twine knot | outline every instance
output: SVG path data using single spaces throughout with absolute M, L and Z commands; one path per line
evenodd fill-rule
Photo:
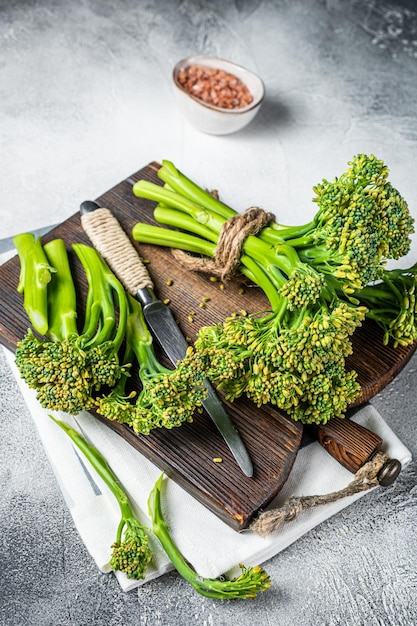
M 225 221 L 220 232 L 216 247 L 215 258 L 213 259 L 192 256 L 180 250 L 175 249 L 171 252 L 177 260 L 188 270 L 197 271 L 211 274 L 218 277 L 225 283 L 229 282 L 235 275 L 240 263 L 241 252 L 244 242 L 249 235 L 255 235 L 268 224 L 275 219 L 274 215 L 258 207 L 251 207 L 243 213 L 232 217 Z

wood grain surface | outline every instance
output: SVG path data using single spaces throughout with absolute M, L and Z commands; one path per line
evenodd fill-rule
M 235 530 L 246 528 L 260 508 L 264 508 L 281 489 L 290 472 L 301 441 L 303 427 L 269 405 L 259 408 L 246 399 L 242 398 L 232 403 L 225 402 L 226 407 L 248 450 L 254 465 L 254 476 L 250 479 L 242 473 L 222 438 L 205 412 L 195 415 L 194 422 L 169 431 L 161 429 L 147 436 L 135 435 L 127 426 L 101 419 Z M 267 309 L 268 302 L 258 288 L 244 285 L 244 294 L 240 293 L 241 285 L 233 282 L 222 290 L 219 283 L 212 283 L 207 276 L 186 272 L 172 256 L 168 249 L 133 242 L 141 257 L 149 261 L 148 268 L 155 285 L 155 290 L 160 299 L 169 299 L 171 308 L 185 336 L 193 340 L 200 327 L 222 321 L 226 316 L 244 309 L 250 313 Z M 362 392 L 355 406 L 369 400 L 392 380 L 410 358 L 416 347 L 396 348 L 382 345 L 382 333 L 376 325 L 366 322 L 353 336 L 354 353 L 348 360 L 348 367 L 356 369 Z M 138 221 L 153 223 L 152 212 L 155 203 L 134 197 L 131 187 L 139 178 L 159 182 L 157 177 L 158 163 L 151 163 L 96 199 L 99 204 L 111 209 L 130 238 L 133 225 Z M 15 350 L 17 342 L 23 337 L 28 327 L 28 320 L 22 306 L 22 299 L 16 290 L 19 274 L 19 260 L 15 257 L 0 267 L 0 341 L 11 350 Z M 86 283 L 83 271 L 70 246 L 76 242 L 90 243 L 81 226 L 77 206 L 77 212 L 42 238 L 43 243 L 60 236 L 67 244 L 81 309 L 86 292 Z M 204 309 L 199 307 L 203 297 L 211 298 Z M 168 364 L 163 354 L 158 352 L 162 362 Z M 213 458 L 222 458 L 222 463 L 214 463 Z

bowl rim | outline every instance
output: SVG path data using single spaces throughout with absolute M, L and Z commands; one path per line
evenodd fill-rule
M 174 84 L 178 89 L 192 100 L 207 109 L 229 115 L 240 115 L 249 112 L 261 104 L 265 96 L 265 88 L 263 80 L 257 74 L 243 66 L 224 58 L 207 55 L 194 55 L 183 58 L 174 65 L 172 76 Z M 204 62 L 199 60 L 208 59 L 215 62 L 217 61 L 223 64 L 230 66 L 231 73 L 233 67 L 237 68 L 245 73 L 250 75 L 258 81 L 260 86 L 260 95 L 251 103 L 245 107 L 233 109 L 227 109 L 205 102 L 182 87 L 177 78 L 180 70 L 191 65 L 195 65 L 199 64 L 204 66 Z

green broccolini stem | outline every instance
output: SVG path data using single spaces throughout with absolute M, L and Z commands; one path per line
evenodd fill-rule
M 158 177 L 162 180 L 178 193 L 184 196 L 190 200 L 213 211 L 225 219 L 232 217 L 236 214 L 236 212 L 216 198 L 210 193 L 204 190 L 187 177 L 175 167 L 173 163 L 167 160 L 162 160 L 162 166 L 158 172 Z
M 241 260 L 240 272 L 255 284 L 262 289 L 270 304 L 272 310 L 279 308 L 286 299 L 278 293 L 276 286 L 276 280 L 273 282 L 265 269 L 256 261 L 249 256 L 245 254 L 241 256 L 240 262 Z
M 200 594 L 206 597 L 223 600 L 232 599 L 246 599 L 256 597 L 257 593 L 267 590 L 270 586 L 270 580 L 265 570 L 259 567 L 245 569 L 241 566 L 242 574 L 234 580 L 222 580 L 202 577 L 189 566 L 173 540 L 171 536 L 163 514 L 161 500 L 161 491 L 163 476 L 162 474 L 155 484 L 149 496 L 148 502 L 149 514 L 151 518 L 153 532 L 160 542 L 172 563 L 181 576 Z
M 132 234 L 135 240 L 144 243 L 149 243 L 154 244 L 158 241 L 158 245 L 176 248 L 187 251 L 212 257 L 214 256 L 216 246 L 212 243 L 187 233 L 183 233 L 139 222 L 134 225 L 132 230 Z
M 116 353 L 122 344 L 125 334 L 127 314 L 127 306 L 126 293 L 122 285 L 95 249 L 90 246 L 77 243 L 72 246 L 85 270 L 91 293 L 88 305 L 85 326 L 82 336 L 84 347 L 98 346 L 110 340 L 113 347 L 112 351 Z M 114 298 L 116 298 L 118 307 L 118 318 L 117 318 Z M 116 333 L 114 332 L 117 323 Z
M 19 256 L 20 264 L 20 276 L 17 291 L 23 295 L 23 305 L 33 327 L 42 335 L 46 335 L 49 327 L 48 316 L 48 285 L 52 279 L 52 274 L 55 270 L 50 265 L 42 247 L 40 238 L 35 238 L 33 234 L 29 233 L 23 233 L 17 235 L 12 239 Z
M 298 225 L 288 226 L 275 222 L 264 228 L 261 234 L 263 240 L 270 243 L 274 244 L 283 242 L 304 236 L 312 230 L 315 226 L 314 220 L 303 225 Z
M 363 306 L 367 307 L 366 317 L 375 321 L 384 329 L 384 345 L 391 339 L 395 347 L 410 345 L 417 340 L 417 324 L 416 320 L 417 306 L 416 292 L 417 284 L 417 264 L 414 265 L 406 269 L 398 269 L 384 270 L 381 275 L 381 281 L 369 285 L 353 294 Z
M 126 341 L 133 351 L 136 356 L 139 366 L 139 377 L 143 385 L 148 379 L 158 374 L 172 373 L 169 369 L 164 367 L 157 358 L 154 350 L 152 337 L 146 323 L 143 312 L 142 307 L 138 301 L 128 293 L 129 311 L 126 327 Z
M 161 203 L 165 205 L 181 211 L 193 217 L 195 220 L 211 230 L 215 233 L 219 233 L 222 226 L 226 220 L 205 206 L 199 205 L 176 192 L 151 182 L 144 180 L 140 180 L 133 185 L 135 195 Z
M 108 337 L 115 327 L 116 321 L 116 315 L 113 300 L 113 293 L 110 284 L 104 279 L 103 266 L 101 260 L 94 249 L 83 244 L 74 244 L 73 248 L 84 268 L 89 286 L 91 297 L 89 307 L 86 311 L 86 328 L 83 332 L 83 344 L 87 346 L 97 343 L 101 343 Z M 97 325 L 100 318 L 100 324 L 97 332 Z M 100 313 L 99 319 L 96 317 Z
M 78 335 L 77 322 L 76 324 L 77 315 L 76 292 L 73 280 L 67 252 L 65 244 L 62 239 L 54 239 L 44 245 L 44 250 L 49 262 L 56 270 L 56 280 L 52 280 L 48 289 L 48 310 L 49 322 L 48 337 L 53 341 L 62 341 L 74 335 Z
M 113 550 L 110 560 L 110 564 L 113 569 L 125 572 L 128 578 L 140 579 L 145 577 L 147 567 L 152 558 L 152 553 L 148 544 L 147 530 L 136 517 L 126 493 L 124 489 L 104 457 L 95 447 L 90 444 L 74 429 L 64 422 L 50 415 L 49 417 L 64 431 L 83 454 L 113 494 L 118 502 L 121 514 L 121 519 L 116 532 L 116 539 L 112 546 Z
M 49 416 L 70 438 L 88 460 L 97 473 L 103 480 L 116 498 L 122 511 L 127 512 L 131 511 L 127 496 L 116 476 L 111 469 L 104 456 L 100 453 L 98 449 L 93 446 L 86 441 L 83 436 L 65 422 L 50 415 Z
M 163 478 L 163 473 L 157 481 L 149 495 L 148 504 L 149 514 L 152 521 L 152 531 L 160 541 L 171 562 L 172 562 L 179 573 L 192 584 L 198 582 L 198 576 L 188 565 L 180 554 L 170 535 L 162 512 L 161 495 L 161 490 Z
M 218 237 L 218 233 L 197 221 L 191 216 L 164 204 L 158 204 L 154 210 L 153 214 L 154 218 L 158 223 L 167 225 L 187 231 L 204 239 L 215 244 L 217 243 Z

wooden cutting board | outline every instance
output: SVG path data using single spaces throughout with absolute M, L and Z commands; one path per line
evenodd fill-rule
M 195 415 L 194 422 L 168 431 L 161 429 L 147 436 L 135 435 L 128 427 L 99 418 L 118 433 L 231 527 L 238 531 L 245 528 L 260 509 L 264 508 L 281 489 L 290 472 L 301 441 L 303 427 L 269 405 L 258 408 L 244 397 L 230 404 L 222 398 L 248 450 L 254 465 L 254 476 L 250 479 L 242 473 L 218 431 L 205 413 Z M 200 327 L 222 321 L 230 314 L 241 311 L 258 312 L 268 307 L 268 302 L 258 288 L 244 286 L 244 294 L 240 292 L 242 285 L 233 282 L 221 290 L 220 283 L 212 283 L 208 276 L 186 272 L 172 256 L 168 249 L 133 242 L 141 257 L 149 261 L 148 268 L 160 299 L 169 299 L 171 307 L 186 337 L 193 340 Z M 382 345 L 382 333 L 376 325 L 366 322 L 353 336 L 354 353 L 348 360 L 348 367 L 356 369 L 363 392 L 354 405 L 362 404 L 380 391 L 392 380 L 410 358 L 417 345 L 395 349 Z M 131 186 L 140 178 L 160 183 L 157 177 L 158 163 L 151 163 L 95 200 L 112 211 L 130 237 L 133 225 L 138 221 L 153 223 L 152 213 L 155 203 L 134 197 Z M 15 257 L 0 267 L 0 342 L 10 349 L 15 350 L 17 342 L 22 339 L 28 327 L 28 320 L 22 306 L 22 299 L 16 290 L 19 274 L 19 260 Z M 90 243 L 81 226 L 78 212 L 41 238 L 43 242 L 59 237 L 64 239 L 68 248 L 81 308 L 86 292 L 85 276 L 77 258 L 70 249 L 70 244 L 78 242 Z M 205 308 L 199 308 L 204 296 L 210 298 Z M 161 360 L 168 365 L 163 354 L 159 354 Z M 213 462 L 214 458 L 223 460 L 219 463 Z M 79 198 L 81 202 L 91 198 Z

